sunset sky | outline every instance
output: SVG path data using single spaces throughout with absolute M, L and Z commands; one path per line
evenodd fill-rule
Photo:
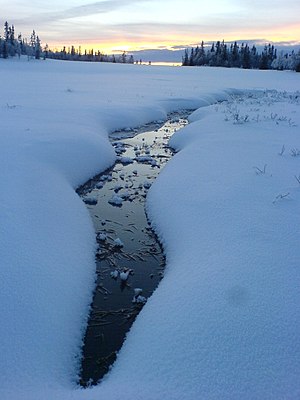
M 44 44 L 48 43 L 52 48 L 61 46 L 80 45 L 84 48 L 92 48 L 109 53 L 118 50 L 135 50 L 159 48 L 175 49 L 197 44 L 202 41 L 231 40 L 285 42 L 289 43 L 300 42 L 300 0 L 212 0 L 208 1 L 188 0 L 111 0 L 92 2 L 81 0 L 51 0 L 34 0 L 28 1 L 20 0 L 0 1 L 1 7 L 1 25 L 7 20 L 10 25 L 14 24 L 17 33 L 22 32 L 23 36 L 28 37 L 34 28 Z

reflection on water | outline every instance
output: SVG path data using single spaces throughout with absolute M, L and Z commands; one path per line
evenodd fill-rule
M 84 340 L 82 364 L 80 376 L 80 385 L 85 386 L 96 384 L 109 369 L 123 343 L 125 336 L 137 315 L 162 278 L 165 261 L 161 247 L 150 227 L 144 209 L 145 198 L 153 181 L 172 154 L 167 144 L 172 133 L 187 124 L 186 117 L 190 112 L 172 113 L 166 123 L 160 122 L 146 125 L 136 130 L 115 131 L 110 138 L 118 157 L 114 167 L 95 177 L 81 187 L 77 191 L 87 205 L 93 221 L 97 235 L 98 249 L 96 256 L 97 264 L 97 282 L 87 329 Z

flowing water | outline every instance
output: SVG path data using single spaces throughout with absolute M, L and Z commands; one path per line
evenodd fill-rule
M 162 278 L 165 262 L 163 251 L 155 235 L 151 229 L 144 208 L 147 191 L 162 168 L 173 154 L 167 144 L 170 137 L 174 132 L 187 124 L 188 110 L 170 114 L 168 121 L 149 124 L 134 130 L 117 131 L 109 136 L 118 156 L 117 162 L 112 168 L 93 178 L 77 190 L 89 209 L 97 235 L 98 250 L 96 254 L 97 280 L 88 324 L 84 341 L 80 383 L 84 387 L 95 384 L 103 377 L 113 363 L 126 335 L 139 312 Z

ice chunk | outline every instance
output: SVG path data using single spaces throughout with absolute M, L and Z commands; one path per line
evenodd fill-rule
M 104 233 L 99 233 L 97 236 L 97 238 L 101 241 L 106 241 L 107 239 L 107 235 Z
M 134 296 L 132 302 L 133 303 L 142 304 L 146 303 L 147 299 L 143 296 L 139 295 L 138 296 Z
M 119 247 L 120 248 L 124 246 L 124 245 L 120 238 L 116 238 L 114 241 L 114 243 L 115 247 Z
M 118 156 L 117 161 L 125 165 L 130 164 L 134 162 L 132 158 L 128 157 L 119 157 Z
M 83 199 L 86 204 L 91 205 L 96 205 L 98 200 L 97 199 L 96 197 L 86 197 Z
M 129 276 L 130 271 L 129 269 L 125 269 L 121 272 L 120 273 L 120 278 L 123 282 L 127 281 L 127 280 Z
M 115 270 L 110 273 L 111 278 L 116 279 L 117 279 L 119 274 L 118 270 Z
M 108 201 L 109 204 L 116 206 L 122 206 L 123 201 L 122 197 L 119 196 L 115 194 L 115 195 L 112 196 Z

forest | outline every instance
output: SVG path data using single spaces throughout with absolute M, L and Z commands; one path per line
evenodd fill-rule
M 289 53 L 282 51 L 278 52 L 274 45 L 266 44 L 261 52 L 259 52 L 254 44 L 251 48 L 247 43 L 239 45 L 237 42 L 226 44 L 228 43 L 218 41 L 210 46 L 206 44 L 202 41 L 200 46 L 186 50 L 182 60 L 182 66 L 207 66 L 235 68 L 253 69 L 270 70 L 268 69 L 283 70 L 294 70 L 300 73 L 300 50 L 297 54 L 293 51 Z
M 108 62 L 117 63 L 134 63 L 133 55 L 129 56 L 124 52 L 119 55 L 107 55 L 99 51 L 95 51 L 92 49 L 88 51 L 86 50 L 82 51 L 80 45 L 77 50 L 73 45 L 67 48 L 65 46 L 60 50 L 51 50 L 47 44 L 43 47 L 39 37 L 33 29 L 29 41 L 27 38 L 23 38 L 21 33 L 16 36 L 14 25 L 9 25 L 7 20 L 4 25 L 4 34 L 2 38 L 0 35 L 0 58 L 5 58 L 24 55 L 28 57 L 28 59 L 44 59 L 49 58 L 54 59 L 78 61 Z

